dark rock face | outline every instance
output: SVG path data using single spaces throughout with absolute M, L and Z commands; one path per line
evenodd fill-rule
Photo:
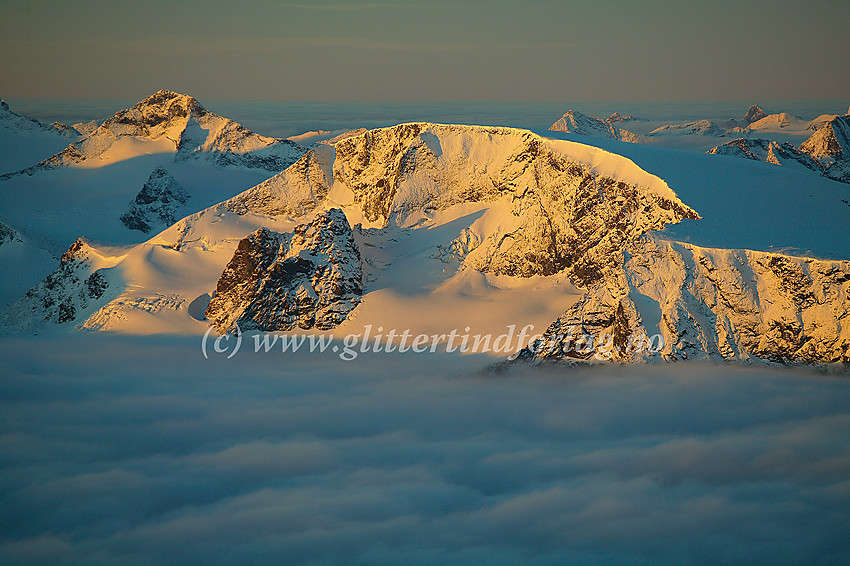
M 787 166 L 801 167 L 809 171 L 841 182 L 850 183 L 850 159 L 845 157 L 850 154 L 844 150 L 843 145 L 850 149 L 850 121 L 846 120 L 846 143 L 840 143 L 845 125 L 840 118 L 826 123 L 797 148 L 786 142 L 781 143 L 764 139 L 748 138 L 736 139 L 708 150 L 706 153 L 733 156 Z
M 153 227 L 167 227 L 174 223 L 179 217 L 179 213 L 190 197 L 183 187 L 163 168 L 157 168 L 150 176 L 148 180 L 130 204 L 129 210 L 119 218 L 129 229 L 149 233 Z
M 298 226 L 292 233 L 282 234 L 260 229 L 240 241 L 233 257 L 222 274 L 205 315 L 220 333 L 228 332 L 238 325 L 241 330 L 279 331 L 297 328 L 326 330 L 338 326 L 359 303 L 362 295 L 362 267 L 360 253 L 353 239 L 351 228 L 343 212 L 338 209 L 331 209 L 321 214 L 310 223 Z
M 764 118 L 769 115 L 761 108 L 757 105 L 752 105 L 748 110 L 744 118 L 744 120 L 747 124 L 755 122 Z
M 109 284 L 102 271 L 93 269 L 90 246 L 81 237 L 62 255 L 59 267 L 17 301 L 0 314 L 0 326 L 8 330 L 26 330 L 44 322 L 62 324 L 78 320 L 82 314 L 105 302 L 105 296 L 109 288 Z
M 4 245 L 2 244 L 18 241 L 18 242 L 22 241 L 19 233 L 15 230 L 5 224 L 0 223 L 0 246 Z

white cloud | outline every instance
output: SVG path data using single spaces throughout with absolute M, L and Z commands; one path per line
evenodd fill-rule
M 205 362 L 193 341 L 83 335 L 72 338 L 8 339 L 1 343 L 0 435 L 0 550 L 9 563 L 46 564 L 81 563 L 148 564 L 214 563 L 367 564 L 542 564 L 572 561 L 599 563 L 839 563 L 850 558 L 845 528 L 850 500 L 850 381 L 785 371 L 701 365 L 520 371 L 503 377 L 472 373 L 483 360 L 470 358 L 375 356 L 347 364 L 333 357 L 261 355 Z

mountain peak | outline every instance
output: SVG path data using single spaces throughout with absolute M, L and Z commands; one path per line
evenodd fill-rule
M 156 141 L 174 145 L 175 161 L 201 157 L 224 166 L 232 165 L 278 173 L 299 159 L 305 150 L 293 142 L 254 133 L 233 121 L 208 111 L 192 96 L 162 89 L 145 98 L 129 108 L 121 110 L 98 126 L 86 123 L 87 136 L 78 142 L 73 143 L 61 152 L 31 167 L 0 178 L 26 173 L 31 174 L 40 169 L 48 169 L 76 164 L 103 155 L 121 137 L 132 137 L 139 141 Z
M 800 145 L 800 150 L 816 159 L 838 160 L 845 161 L 850 157 L 850 117 L 845 115 L 837 117 L 829 121 L 822 126 Z
M 196 99 L 190 95 L 177 92 L 165 89 L 161 89 L 137 103 L 135 106 L 146 105 L 153 105 L 170 104 L 176 102 L 187 105 L 192 104 L 196 104 L 200 106 Z
M 60 123 L 45 124 L 34 118 L 18 114 L 12 110 L 5 100 L 0 99 L 0 127 L 4 127 L 13 131 L 34 133 L 39 132 L 45 132 L 53 134 L 57 134 L 66 137 L 71 137 L 78 136 L 79 132 L 71 127 Z
M 618 127 L 609 119 L 607 120 L 588 116 L 580 112 L 571 109 L 566 113 L 549 128 L 550 131 L 557 131 L 595 137 L 615 139 L 633 143 L 642 143 L 645 141 L 643 137 Z
M 751 105 L 748 110 L 744 118 L 747 123 L 752 123 L 762 119 L 768 116 L 768 115 L 760 106 L 756 105 Z

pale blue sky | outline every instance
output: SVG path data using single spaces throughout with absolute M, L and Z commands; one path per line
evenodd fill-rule
M 54 1 L 0 2 L 0 97 L 140 98 L 162 87 L 190 93 L 201 99 L 335 100 L 683 100 L 810 98 L 850 98 L 850 75 L 848 71 L 850 2 L 726 1 L 704 2 L 619 1 L 587 2 L 475 0 L 273 2 L 269 1 L 151 2 Z

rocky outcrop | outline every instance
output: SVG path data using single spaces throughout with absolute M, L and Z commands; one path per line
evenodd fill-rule
M 748 124 L 750 124 L 768 116 L 768 115 L 762 108 L 757 105 L 752 105 L 748 110 L 743 120 Z
M 338 326 L 359 303 L 362 293 L 362 269 L 360 253 L 354 241 L 350 225 L 341 209 L 332 209 L 318 215 L 312 222 L 296 227 L 293 233 L 281 234 L 262 228 L 240 241 L 234 254 L 221 276 L 205 314 L 215 328 L 222 334 L 234 329 L 271 331 L 314 328 L 325 330 Z
M 552 125 L 548 130 L 571 133 L 593 137 L 608 138 L 633 143 L 645 143 L 645 137 L 620 128 L 613 123 L 616 121 L 622 121 L 633 117 L 623 117 L 615 113 L 608 119 L 590 117 L 574 110 L 570 110 Z
M 762 161 L 778 165 L 801 167 L 819 174 L 823 172 L 823 168 L 820 163 L 785 141 L 781 143 L 764 139 L 749 138 L 739 138 L 709 150 L 705 153 L 712 154 L 734 156 L 753 160 Z
M 91 135 L 93 133 L 101 126 L 102 120 L 95 119 L 88 122 L 81 122 L 73 124 L 72 127 L 76 130 L 81 134 L 85 136 Z
M 152 172 L 148 180 L 130 204 L 129 209 L 119 218 L 128 229 L 149 233 L 154 228 L 164 228 L 173 224 L 179 218 L 190 196 L 182 186 L 164 169 L 160 167 Z
M 548 328 L 543 338 L 522 352 L 519 358 L 529 361 L 588 361 L 601 358 L 621 361 L 703 359 L 764 361 L 786 363 L 850 363 L 850 261 L 826 261 L 744 250 L 705 249 L 682 243 L 662 241 L 653 237 L 644 237 L 631 242 L 624 251 L 622 264 L 606 272 L 604 279 L 590 288 L 585 296 Z M 596 341 L 596 348 L 587 347 L 587 336 Z M 654 337 L 650 344 L 644 337 Z
M 17 332 L 37 329 L 45 324 L 65 324 L 84 319 L 84 313 L 88 313 L 105 302 L 109 283 L 102 271 L 96 268 L 94 251 L 81 237 L 62 255 L 59 267 L 16 302 L 0 313 L 0 330 L 7 332 Z
M 8 243 L 17 242 L 21 242 L 23 241 L 20 234 L 12 228 L 1 222 L 0 223 L 0 246 Z
M 781 143 L 760 139 L 737 139 L 711 149 L 706 153 L 713 154 L 728 155 L 769 162 L 773 164 L 800 167 L 840 182 L 850 183 L 850 116 L 837 116 L 827 121 L 797 148 L 786 142 Z
M 760 161 L 765 161 L 772 141 L 764 139 L 757 139 L 739 138 L 710 149 L 706 153 L 711 154 L 724 155 L 737 157 Z

